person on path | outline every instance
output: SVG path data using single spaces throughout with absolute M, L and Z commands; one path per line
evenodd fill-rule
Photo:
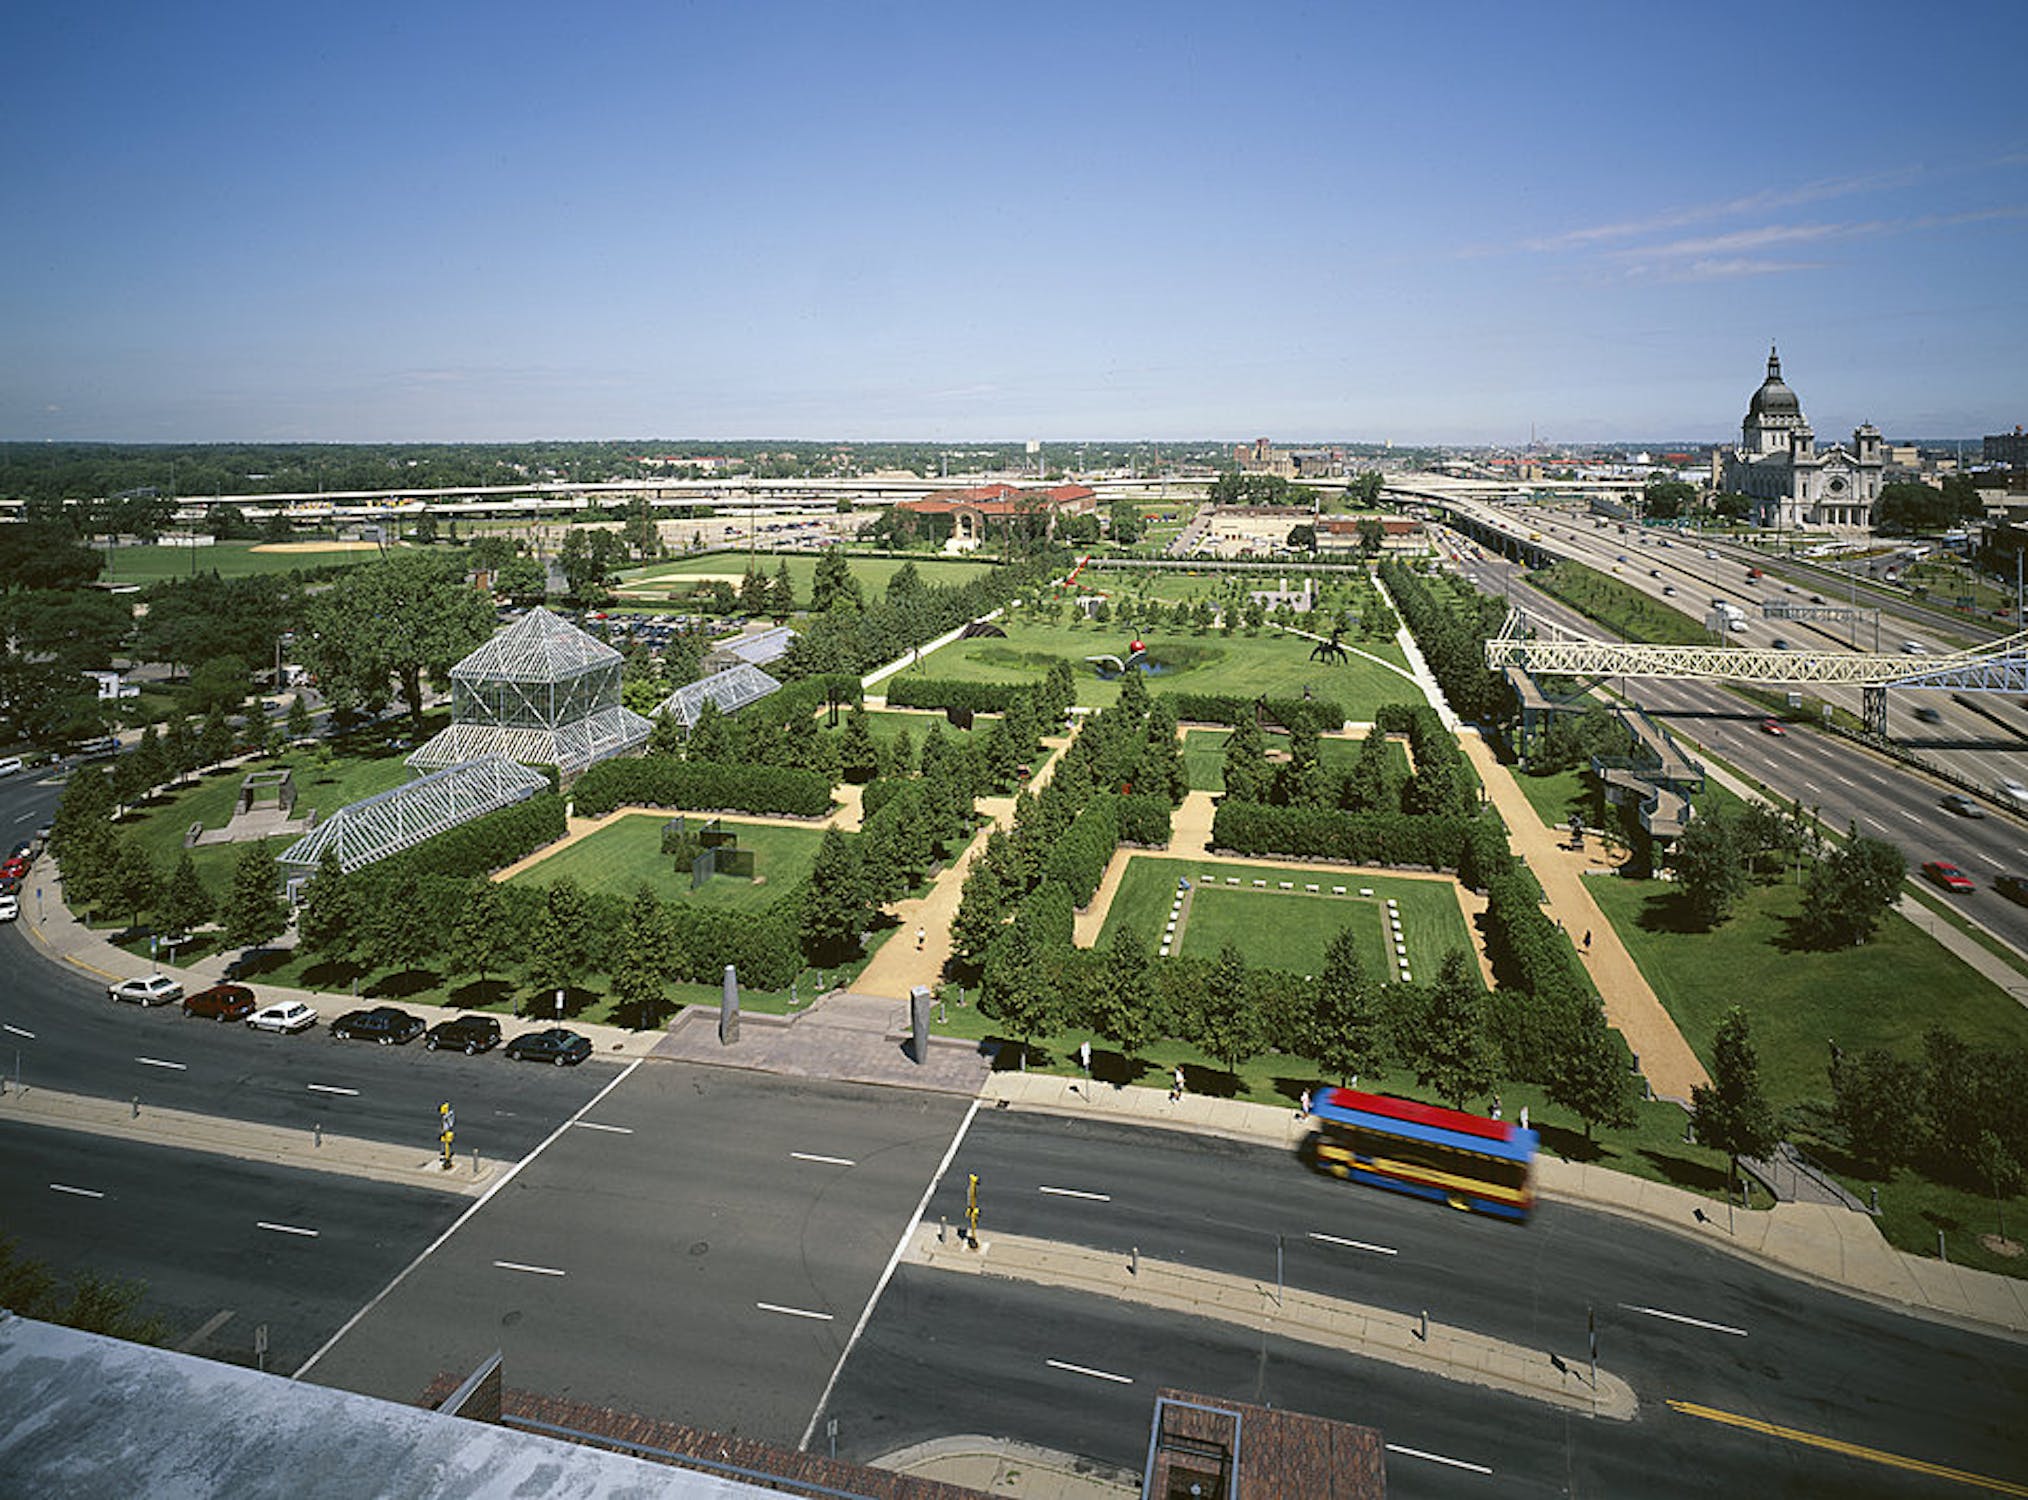
M 1584 951 L 1588 954 L 1592 944 L 1592 933 L 1589 929 L 1584 933 L 1583 944 Z
M 1087 1040 L 1080 1043 L 1079 1053 L 1080 1065 L 1088 1081 L 1091 1075 L 1091 1043 Z
M 1307 1088 L 1301 1092 L 1297 1117 L 1300 1120 L 1309 1118 L 1311 1105 L 1311 1093 Z
M 1171 1102 L 1179 1102 L 1185 1091 L 1185 1080 L 1182 1068 L 1178 1065 L 1174 1070 L 1173 1077 L 1173 1085 L 1170 1097 Z
M 924 951 L 925 946 L 926 934 L 925 928 L 920 924 L 916 931 L 916 948 L 918 952 Z

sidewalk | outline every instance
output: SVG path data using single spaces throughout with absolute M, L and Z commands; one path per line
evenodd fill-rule
M 1917 1256 L 1888 1246 L 1870 1216 L 1821 1204 L 1782 1203 L 1769 1210 L 1736 1210 L 1729 1218 L 1716 1203 L 1682 1189 L 1544 1154 L 1537 1159 L 1537 1188 L 1541 1196 L 1635 1219 L 1740 1255 L 1802 1280 L 1953 1324 L 2028 1337 L 2028 1282 Z M 1086 1084 L 1083 1080 L 1039 1073 L 995 1072 L 981 1096 L 995 1105 L 1080 1118 L 1182 1130 L 1287 1149 L 1291 1154 L 1311 1127 L 1287 1108 L 1191 1095 L 1172 1103 L 1163 1089 Z
M 1609 1023 L 1625 1038 L 1656 1095 L 1687 1105 L 1693 1086 L 1708 1084 L 1709 1076 L 1585 887 L 1585 871 L 1595 868 L 1583 853 L 1564 848 L 1558 835 L 1546 827 L 1513 778 L 1474 728 L 1460 730 L 1458 740 L 1506 825 L 1511 849 L 1526 862 L 1546 896 L 1548 913 L 1558 920 L 1579 950 L 1603 1001 Z M 1581 947 L 1582 933 L 1592 936 L 1588 954 Z
M 226 971 L 237 955 L 231 950 L 213 953 L 184 966 L 153 962 L 120 949 L 108 937 L 79 923 L 63 900 L 62 885 L 53 862 L 39 860 L 33 878 L 46 889 L 39 914 L 25 903 L 19 922 L 50 957 L 105 982 L 162 972 L 178 980 L 189 994 L 226 981 Z M 244 981 L 263 1004 L 295 999 L 311 1006 L 326 1023 L 354 1009 L 392 1002 L 271 984 L 256 980 Z M 603 1057 L 632 1058 L 647 1056 L 663 1033 L 658 1031 L 639 1033 L 613 1026 L 570 1019 L 566 1024 L 592 1041 L 595 1053 Z M 398 1005 L 431 1025 L 468 1012 L 404 999 Z M 547 1018 L 502 1016 L 504 1031 L 540 1027 Z

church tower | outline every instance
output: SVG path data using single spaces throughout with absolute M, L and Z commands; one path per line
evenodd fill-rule
M 1742 428 L 1742 448 L 1748 458 L 1791 451 L 1792 434 L 1797 429 L 1808 431 L 1797 396 L 1782 380 L 1778 351 L 1771 345 L 1765 381 L 1752 398 Z

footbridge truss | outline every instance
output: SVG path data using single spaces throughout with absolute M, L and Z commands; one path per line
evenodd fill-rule
M 1614 642 L 1581 638 L 1523 637 L 1512 615 L 1500 635 L 1485 641 L 1485 662 L 1495 671 L 1512 665 L 1530 673 L 1594 678 L 1616 676 L 1746 682 L 1786 686 L 1854 686 L 1862 689 L 1863 717 L 1869 730 L 1885 733 L 1887 688 L 2021 694 L 2028 691 L 2028 632 L 2021 632 L 1972 650 L 1943 656 L 1915 658 L 1902 654 L 1770 649 L 1719 645 L 1668 645 Z

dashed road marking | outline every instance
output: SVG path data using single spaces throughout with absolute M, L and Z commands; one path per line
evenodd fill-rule
M 141 1056 L 134 1059 L 137 1063 L 167 1070 L 186 1071 L 187 1065 L 177 1062 Z
M 1129 1385 L 1134 1383 L 1131 1377 L 1049 1358 L 1046 1363 L 1049 1367 L 1105 1381 Z
M 319 1230 L 267 1221 L 257 1221 L 257 1227 L 263 1230 L 301 1237 L 319 1237 Z
M 796 1308 L 765 1302 L 755 1302 L 756 1309 L 789 1316 L 818 1321 L 834 1321 L 833 1313 Z
M 1089 1191 L 1049 1186 L 1041 1186 L 1037 1189 L 1040 1194 L 1103 1202 L 1111 1202 L 1111 1195 Z
M 564 1277 L 567 1273 L 563 1270 L 501 1260 L 494 1260 L 493 1266 L 519 1272 L 555 1277 Z
M 310 1083 L 305 1086 L 307 1090 L 332 1095 L 348 1097 L 355 1097 L 359 1096 L 359 1090 L 347 1087 L 327 1085 L 316 1083 Z
M 1321 1242 L 1387 1256 L 1395 1256 L 1399 1252 L 1393 1248 L 1319 1232 L 1310 1232 L 1308 1238 Z
M 576 1121 L 577 1128 L 586 1129 L 608 1133 L 625 1134 L 634 1134 L 632 1128 L 611 1125 L 588 1121 Z
M 1391 1453 L 1418 1458 L 1435 1463 L 1489 1476 L 1494 1472 L 1491 1467 L 1394 1443 L 1385 1443 L 1385 1450 Z
M 1621 1307 L 1660 1319 L 1746 1338 L 1749 1334 L 1743 1329 L 1656 1308 L 1639 1305 L 1621 1303 Z
M 88 1189 L 65 1184 L 52 1182 L 48 1185 L 51 1189 L 60 1193 L 94 1199 L 102 1199 L 106 1195 L 101 1191 Z
M 847 1167 L 856 1167 L 856 1160 L 833 1156 L 793 1151 L 789 1155 L 793 1159 L 814 1163 Z

